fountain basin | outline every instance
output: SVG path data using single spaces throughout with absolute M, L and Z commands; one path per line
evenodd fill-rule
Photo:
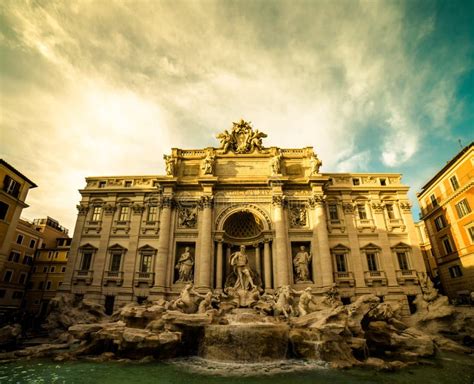
M 247 324 L 209 325 L 204 328 L 204 337 L 202 338 L 199 350 L 199 356 L 209 360 L 251 362 L 278 360 L 286 358 L 288 346 L 289 327 L 285 324 L 270 324 L 262 323 L 260 324 Z

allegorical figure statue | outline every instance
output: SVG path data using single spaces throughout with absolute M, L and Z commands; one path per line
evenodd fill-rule
M 313 154 L 310 161 L 311 171 L 311 175 L 314 175 L 319 174 L 319 170 L 322 165 L 322 161 L 318 158 L 317 154 Z
M 224 132 L 217 135 L 217 137 L 220 141 L 221 145 L 221 148 L 224 154 L 232 147 L 234 143 L 234 139 L 232 135 L 226 130 Z
M 280 152 L 278 152 L 271 160 L 271 165 L 272 173 L 273 175 L 280 174 L 281 174 L 281 160 L 282 156 Z
M 260 133 L 258 129 L 249 136 L 249 143 L 250 151 L 257 149 L 262 152 L 263 148 L 262 138 L 268 137 L 265 133 L 261 132 Z
M 204 160 L 201 168 L 206 175 L 212 175 L 214 172 L 215 157 L 211 151 L 208 151 L 208 152 Z
M 295 256 L 293 260 L 293 264 L 295 269 L 296 282 L 305 282 L 310 281 L 309 265 L 311 258 L 311 254 L 306 251 L 305 246 L 301 246 L 300 249 Z
M 179 277 L 177 281 L 180 282 L 187 282 L 192 281 L 192 274 L 194 263 L 194 259 L 190 251 L 190 247 L 185 247 L 184 251 L 181 255 L 175 267 L 178 271 Z
M 256 288 L 251 275 L 251 271 L 248 260 L 245 250 L 246 249 L 245 245 L 241 245 L 240 250 L 232 254 L 230 261 L 230 263 L 233 268 L 237 278 L 233 289 L 240 289 L 247 290 L 250 288 Z
M 174 176 L 174 167 L 175 165 L 174 160 L 171 155 L 164 155 L 163 157 L 165 161 L 166 173 L 169 176 Z
M 179 218 L 178 216 L 179 222 L 179 226 L 181 227 L 190 228 L 194 228 L 196 225 L 197 218 L 196 209 L 194 208 L 188 208 L 184 207 L 179 210 Z

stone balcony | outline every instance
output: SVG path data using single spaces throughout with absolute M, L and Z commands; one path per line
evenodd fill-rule
M 386 275 L 384 271 L 365 271 L 364 274 L 365 281 L 367 286 L 372 286 L 375 284 L 382 285 L 386 286 L 388 281 Z
M 93 277 L 93 270 L 75 270 L 73 275 L 73 279 L 72 280 L 73 284 L 77 284 L 79 281 L 83 281 L 86 285 L 90 285 L 92 283 Z
M 147 285 L 151 288 L 154 284 L 154 275 L 156 275 L 152 272 L 136 272 L 134 285 L 137 287 L 141 285 L 142 284 Z
M 348 286 L 352 287 L 356 284 L 355 283 L 354 277 L 352 272 L 334 272 L 334 282 L 339 286 Z
M 396 277 L 399 284 L 402 285 L 407 284 L 405 283 L 418 284 L 419 279 L 417 275 L 416 270 L 397 270 L 396 273 Z
M 123 271 L 105 271 L 104 274 L 103 281 L 104 285 L 107 285 L 111 282 L 115 283 L 117 286 L 121 286 L 123 283 Z

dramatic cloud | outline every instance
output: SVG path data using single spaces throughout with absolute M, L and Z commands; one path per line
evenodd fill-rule
M 454 144 L 461 137 L 467 144 L 472 127 L 472 117 L 467 112 L 472 104 L 472 94 L 461 93 L 463 82 L 472 71 L 473 35 L 469 26 L 473 10 L 459 5 L 443 5 L 443 12 L 438 2 L 424 2 L 423 8 L 411 2 L 361 1 L 151 1 L 47 1 L 12 1 L 0 4 L 1 108 L 0 123 L 2 128 L 1 153 L 7 161 L 38 183 L 39 187 L 31 192 L 24 215 L 31 217 L 53 216 L 72 230 L 75 219 L 75 205 L 79 200 L 78 189 L 84 187 L 84 177 L 93 175 L 160 174 L 164 169 L 162 158 L 173 147 L 194 148 L 218 144 L 213 136 L 241 117 L 250 120 L 256 128 L 269 134 L 265 144 L 286 147 L 313 146 L 324 162 L 323 171 L 389 171 L 406 173 L 406 181 L 419 185 L 431 175 L 419 164 L 421 153 L 434 146 L 446 156 L 424 156 L 422 161 L 447 161 L 458 149 Z

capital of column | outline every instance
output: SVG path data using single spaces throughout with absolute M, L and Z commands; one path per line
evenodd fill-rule
M 278 207 L 283 207 L 285 204 L 286 200 L 286 196 L 284 195 L 273 195 L 272 198 L 272 202 L 273 206 Z
M 311 208 L 322 207 L 324 204 L 326 197 L 323 195 L 314 195 L 308 199 L 308 203 Z
M 145 210 L 145 206 L 141 204 L 137 203 L 136 203 L 132 205 L 132 209 L 134 214 L 141 214 Z
M 201 197 L 198 205 L 200 209 L 211 208 L 212 208 L 214 200 L 214 197 L 211 195 L 205 195 Z
M 372 209 L 376 212 L 379 213 L 383 212 L 384 206 L 386 206 L 382 203 L 378 201 L 373 201 L 371 205 Z
M 78 211 L 78 215 L 87 215 L 88 211 L 89 211 L 89 207 L 88 205 L 78 204 L 76 207 Z
M 171 208 L 173 204 L 174 200 L 172 196 L 163 196 L 161 200 L 160 205 L 163 208 Z
M 401 202 L 400 201 L 399 206 L 403 212 L 408 213 L 412 212 L 411 211 L 412 204 L 408 201 L 404 201 L 406 202 Z
M 349 202 L 350 203 L 344 203 L 342 204 L 343 208 L 345 214 L 350 214 L 354 213 L 355 208 L 354 204 Z

